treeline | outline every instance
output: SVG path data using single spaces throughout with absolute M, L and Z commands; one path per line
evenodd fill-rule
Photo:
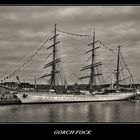
M 39 91 L 41 91 L 44 90 L 42 91 L 48 90 L 52 87 L 49 86 L 51 85 L 39 84 L 35 86 L 34 84 L 26 83 L 19 83 L 19 84 L 15 82 L 4 82 L 6 83 L 1 83 L 1 85 L 9 88 L 14 89 L 23 90 L 21 89 L 35 90 L 35 89 Z M 76 84 L 70 85 L 67 86 L 67 90 L 77 90 L 75 89 L 82 90 L 87 90 L 89 89 L 89 85 L 85 84 L 80 84 L 74 83 Z M 102 85 L 99 85 L 93 86 L 93 88 L 99 90 L 97 89 L 108 88 L 110 87 L 110 84 L 106 84 Z M 56 85 L 55 88 L 57 90 L 65 90 L 66 86 L 62 85 Z M 136 87 L 134 88 L 139 88 L 140 86 L 140 84 L 135 84 L 131 85 L 132 89 L 133 88 Z M 130 88 L 130 86 L 130 85 L 119 85 L 122 87 L 126 88 Z

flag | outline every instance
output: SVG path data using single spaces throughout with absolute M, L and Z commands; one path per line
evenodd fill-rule
M 20 82 L 19 77 L 17 75 L 16 77 L 17 79 L 20 84 Z

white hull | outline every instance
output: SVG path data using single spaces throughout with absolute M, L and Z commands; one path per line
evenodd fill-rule
M 96 95 L 98 94 L 94 95 L 74 95 L 58 94 L 47 94 L 31 93 L 27 94 L 26 92 L 24 93 L 20 93 L 16 94 L 17 96 L 23 104 L 30 103 L 53 103 L 70 102 L 91 102 L 112 101 L 126 100 L 132 97 L 136 96 L 136 94 L 134 93 L 114 93 L 107 95 Z M 25 95 L 27 96 L 24 96 Z

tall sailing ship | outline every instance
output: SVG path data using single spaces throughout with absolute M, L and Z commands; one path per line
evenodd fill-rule
M 76 93 L 72 92 L 68 92 L 66 88 L 65 91 L 65 92 L 66 93 L 58 91 L 57 93 L 55 88 L 56 86 L 56 80 L 57 74 L 60 74 L 60 72 L 57 68 L 58 63 L 62 62 L 61 61 L 61 59 L 57 57 L 56 52 L 57 54 L 57 44 L 59 44 L 61 42 L 56 40 L 59 34 L 57 34 L 57 27 L 55 23 L 54 33 L 53 37 L 50 38 L 50 40 L 53 40 L 53 44 L 46 49 L 52 49 L 52 61 L 48 63 L 44 66 L 44 69 L 48 67 L 51 67 L 51 72 L 48 74 L 43 75 L 42 78 L 45 77 L 50 77 L 50 89 L 49 91 L 44 93 L 36 92 L 37 91 L 30 93 L 32 92 L 22 91 L 24 92 L 19 92 L 16 94 L 15 95 L 20 99 L 21 103 L 25 104 L 28 103 L 52 103 L 71 102 L 87 102 L 106 101 L 110 101 L 127 100 L 135 96 L 137 96 L 136 95 L 135 91 L 128 91 L 118 92 L 119 86 L 119 74 L 121 70 L 119 67 L 119 59 L 120 47 L 118 47 L 118 56 L 116 76 L 116 80 L 115 84 L 117 88 L 111 92 L 109 94 L 107 91 L 99 93 L 94 87 L 93 85 L 95 85 L 96 81 L 96 77 L 102 75 L 102 73 L 100 73 L 96 72 L 96 68 L 102 65 L 102 62 L 95 62 L 95 51 L 100 47 L 96 47 L 95 45 L 98 41 L 95 40 L 95 31 L 93 34 L 93 38 L 92 43 L 91 43 L 87 46 L 92 46 L 92 49 L 87 51 L 86 54 L 91 52 L 91 56 L 92 60 L 90 65 L 84 66 L 81 70 L 81 71 L 90 70 L 90 75 L 88 75 L 84 77 L 80 77 L 79 79 L 84 79 L 88 78 L 89 80 L 89 90 L 87 91 L 80 91 Z

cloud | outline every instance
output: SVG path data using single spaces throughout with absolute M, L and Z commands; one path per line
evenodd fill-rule
M 69 32 L 83 34 L 92 34 L 93 30 L 97 31 L 96 32 L 96 39 L 101 40 L 108 46 L 115 49 L 117 45 L 122 45 L 122 52 L 129 66 L 134 74 L 134 79 L 136 79 L 136 82 L 140 82 L 139 69 L 140 69 L 139 62 L 140 57 L 139 53 L 140 51 L 139 47 L 140 37 L 140 26 L 139 28 L 140 20 L 139 16 L 140 14 L 140 6 L 0 6 L 0 69 L 0 75 L 2 75 L 4 70 L 9 68 L 15 63 L 23 56 L 30 51 L 33 47 L 37 45 L 36 49 L 39 47 L 41 40 L 45 38 L 53 29 L 56 22 L 58 27 L 58 28 Z M 87 46 L 92 40 L 92 38 L 78 38 L 74 37 L 68 38 L 71 36 L 63 34 L 59 36 L 61 41 L 60 46 L 62 54 L 61 54 L 67 68 L 65 68 L 66 75 L 68 76 L 67 79 L 72 79 L 68 82 L 73 83 L 77 81 L 77 77 L 73 75 L 80 75 L 78 72 L 84 63 L 84 61 L 88 59 L 89 56 L 81 55 L 87 50 L 88 50 Z M 103 50 L 100 55 L 105 64 L 112 58 L 112 55 L 107 54 Z M 34 74 L 27 69 L 26 78 L 31 81 Z M 47 54 L 45 47 L 40 54 L 40 59 Z M 37 60 L 34 60 L 33 64 L 27 65 L 34 68 L 37 62 Z M 35 74 L 43 72 L 38 70 L 37 70 Z M 108 73 L 112 70 L 106 70 L 106 73 Z M 29 53 L 33 55 L 33 52 Z M 41 59 L 40 61 L 37 63 L 41 63 Z M 52 42 L 47 45 L 49 46 Z

